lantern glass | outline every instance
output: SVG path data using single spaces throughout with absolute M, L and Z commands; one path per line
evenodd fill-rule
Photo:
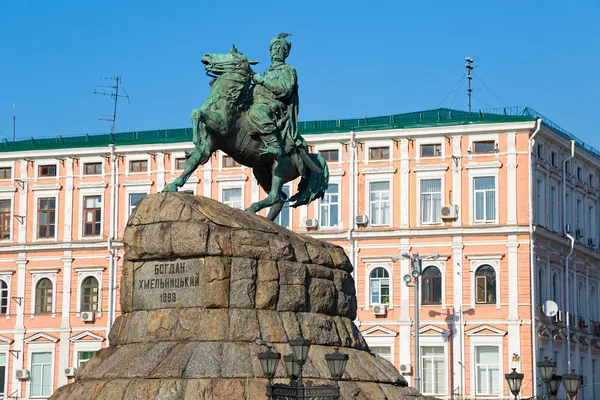
M 263 375 L 269 380 L 273 379 L 280 357 L 280 353 L 269 349 L 265 352 L 258 353 L 258 357 Z
M 403 277 L 404 282 L 408 284 L 409 283 L 410 283 L 412 279 L 411 275 L 407 274 Z
M 540 371 L 540 374 L 543 381 L 547 383 L 551 380 L 554 374 L 555 374 L 556 364 L 555 362 L 550 360 L 546 357 L 545 360 L 538 362 L 537 365 Z
M 295 339 L 289 341 L 289 345 L 290 345 L 294 356 L 297 361 L 302 366 L 306 361 L 308 357 L 309 350 L 311 343 L 310 341 L 305 339 L 301 336 L 299 336 Z
M 520 393 L 521 386 L 524 376 L 524 374 L 516 372 L 516 368 L 512 368 L 512 372 L 508 374 L 505 374 L 505 378 L 513 395 L 516 396 Z
M 333 353 L 326 354 L 325 357 L 332 379 L 336 380 L 340 380 L 344 373 L 344 372 L 349 356 L 346 354 L 338 352 L 338 348 L 335 348 L 335 352 Z
M 550 394 L 553 395 L 557 395 L 562 379 L 562 376 L 558 375 L 553 375 L 552 379 L 549 382 L 549 386 Z
M 293 354 L 290 354 L 283 357 L 285 368 L 287 373 L 290 378 L 294 380 L 298 378 L 300 373 L 300 367 L 295 358 Z
M 574 373 L 574 369 L 570 374 L 564 375 L 563 378 L 564 385 L 568 395 L 572 398 L 576 395 L 579 389 L 581 382 L 581 376 Z

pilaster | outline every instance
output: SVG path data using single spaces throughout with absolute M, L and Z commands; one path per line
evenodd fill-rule
M 64 215 L 62 215 L 64 222 L 64 228 L 63 239 L 66 243 L 72 241 L 73 208 L 73 191 L 74 187 L 73 164 L 73 158 L 66 158 L 65 196 Z M 60 209 L 59 211 L 59 217 L 60 215 Z
M 399 193 L 400 215 L 400 228 L 408 228 L 410 223 L 409 220 L 409 197 L 410 193 L 409 186 L 409 162 L 408 139 L 401 139 L 400 144 L 400 154 L 401 158 L 400 163 L 400 189 Z
M 507 134 L 507 224 L 512 225 L 517 224 L 517 174 L 516 170 L 517 166 L 516 143 L 516 132 L 511 132 Z
M 452 147 L 453 162 L 452 165 L 452 204 L 460 206 L 457 218 L 452 223 L 453 226 L 458 226 L 462 225 L 462 182 L 461 175 L 462 169 L 461 146 L 461 135 L 453 136 Z
M 163 189 L 165 185 L 165 154 L 161 152 L 160 152 L 156 154 L 157 173 L 156 178 L 157 192 L 161 192 Z

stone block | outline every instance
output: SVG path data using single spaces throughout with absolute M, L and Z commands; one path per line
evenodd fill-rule
M 74 399 L 92 399 L 96 397 L 102 390 L 106 383 L 102 381 L 88 381 L 84 382 L 80 382 L 70 393 L 70 397 Z
M 206 224 L 198 223 L 194 221 L 189 221 L 187 222 L 177 222 L 172 224 L 170 237 L 173 254 L 179 257 L 203 256 L 207 255 L 207 244 L 209 232 Z M 166 240 L 166 237 L 162 240 Z
M 211 282 L 217 280 L 222 280 L 230 278 L 231 272 L 231 259 L 228 257 L 205 257 L 204 274 L 204 278 L 205 282 Z
M 152 379 L 145 380 L 142 379 L 138 380 L 132 380 L 125 393 L 123 400 L 152 399 L 158 399 L 157 395 L 162 381 L 160 380 L 150 380 Z
M 336 290 L 333 281 L 315 278 L 310 280 L 309 291 L 309 309 L 311 312 L 322 313 L 330 315 L 335 315 L 337 306 Z
M 252 361 L 250 357 L 250 344 L 246 343 L 233 343 L 225 342 L 223 345 L 223 353 L 221 367 L 221 377 L 227 378 L 236 377 L 249 377 L 253 375 Z
M 126 345 L 121 347 L 114 356 L 105 361 L 102 365 L 104 372 L 101 377 L 105 379 L 140 378 L 144 378 L 148 376 L 169 353 L 176 344 L 172 342 L 162 342 L 158 343 L 142 343 Z
M 223 349 L 223 343 L 215 342 L 198 342 L 194 344 L 194 349 L 185 368 L 183 375 L 183 379 L 196 378 L 216 378 L 221 376 L 221 360 Z
M 216 226 L 211 224 L 209 227 L 209 237 L 207 247 L 207 251 L 209 255 L 216 256 L 222 256 L 231 257 L 233 254 L 232 242 L 231 239 L 230 230 L 222 227 Z
M 129 380 L 111 380 L 106 383 L 100 392 L 93 400 L 118 400 L 123 399 L 127 389 L 131 381 Z M 85 399 L 90 399 L 89 397 L 85 397 Z
M 201 299 L 202 305 L 206 308 L 226 308 L 229 306 L 230 288 L 230 282 L 228 278 L 224 280 L 217 280 L 210 282 L 204 284 L 204 294 Z
M 164 341 L 175 340 L 173 332 L 177 325 L 179 310 L 177 309 L 159 309 L 150 311 L 149 310 L 146 321 L 145 339 L 149 341 Z
M 256 298 L 256 309 L 275 309 L 277 306 L 279 290 L 279 283 L 276 281 L 257 281 Z
M 352 319 L 356 319 L 357 313 L 357 309 L 356 298 L 345 294 L 342 292 L 337 292 L 337 311 L 338 315 L 346 317 Z
M 257 260 L 250 258 L 238 258 L 236 257 L 231 259 L 231 280 L 235 281 L 243 279 L 256 280 L 257 274 Z
M 161 204 L 155 209 L 154 222 L 171 222 L 180 221 L 180 217 L 184 208 L 184 204 L 181 200 L 177 195 L 165 195 L 162 200 Z
M 335 268 L 338 269 L 344 270 L 351 273 L 353 271 L 353 267 L 349 259 L 344 250 L 340 247 L 331 245 L 333 246 L 328 246 L 328 250 L 332 260 L 332 262 Z
M 281 318 L 286 334 L 289 339 L 293 339 L 297 337 L 302 333 L 298 319 L 296 313 L 292 312 L 280 312 L 279 314 Z
M 134 263 L 130 261 L 125 260 L 123 263 L 122 273 L 120 287 L 120 292 L 121 312 L 132 312 L 133 281 L 133 277 Z
M 325 279 L 329 280 L 333 280 L 334 276 L 333 271 L 331 268 L 325 267 L 319 265 L 313 264 L 308 264 L 307 267 L 309 276 L 312 278 Z
M 312 263 L 324 266 L 330 267 L 334 266 L 328 248 L 319 244 L 314 244 L 311 242 L 307 242 L 306 247 L 308 254 Z
M 346 330 L 350 336 L 350 338 L 352 341 L 352 347 L 361 350 L 367 350 L 368 346 L 362 335 L 359 330 L 356 326 L 351 320 L 347 318 L 341 317 L 342 321 L 346 327 Z
M 259 326 L 259 321 L 256 310 L 252 309 L 229 309 L 229 341 L 238 342 L 252 342 L 261 338 L 261 330 Z
M 126 343 L 132 343 L 141 342 L 144 340 L 145 334 L 146 321 L 148 312 L 144 310 L 140 311 L 135 311 L 130 314 L 130 319 L 127 331 L 127 336 Z
M 334 270 L 334 282 L 337 290 L 349 296 L 355 296 L 355 290 L 354 281 L 351 275 L 347 272 L 338 270 Z
M 183 397 L 185 389 L 185 381 L 178 379 L 162 379 L 157 395 L 156 399 L 165 400 L 179 400 Z
M 266 393 L 266 386 L 268 382 L 266 379 L 253 379 L 248 381 L 246 388 L 246 399 L 251 400 L 267 400 Z
M 130 314 L 123 314 L 117 317 L 109 333 L 109 342 L 118 345 L 122 344 L 126 342 L 126 338 L 128 327 Z
M 186 379 L 185 393 L 184 394 L 183 400 L 212 400 L 212 379 Z
M 260 281 L 275 281 L 279 279 L 279 274 L 276 261 L 270 260 L 259 260 L 257 270 L 257 279 L 260 283 Z
M 171 246 L 171 235 L 177 234 L 171 230 L 172 223 L 166 222 L 142 226 L 141 239 L 141 247 L 138 253 L 141 259 L 163 259 L 172 257 L 173 253 L 173 250 Z M 178 238 L 182 236 L 174 236 Z
M 356 382 L 356 384 L 360 390 L 361 394 L 365 396 L 369 399 L 376 400 L 386 400 L 390 398 L 385 395 L 378 383 L 370 382 Z M 393 399 L 396 397 L 390 397 Z
M 197 344 L 195 341 L 190 343 L 178 343 L 170 352 L 151 373 L 148 377 L 155 378 L 175 378 L 177 379 L 182 378 L 187 364 Z
M 279 290 L 279 297 L 277 305 L 277 311 L 295 311 L 293 312 L 306 311 L 307 309 L 307 298 L 306 287 L 303 285 L 280 285 Z
M 305 243 L 302 239 L 298 234 L 299 239 L 290 239 L 290 242 L 294 251 L 295 261 L 302 263 L 306 263 L 310 262 L 310 258 L 307 251 Z
M 230 292 L 229 304 L 231 308 L 245 308 L 247 309 L 256 307 L 255 306 L 256 284 L 254 280 L 248 279 L 240 279 L 242 280 L 232 281 L 230 284 L 231 289 Z
M 307 282 L 307 268 L 305 264 L 294 262 L 283 261 L 279 261 L 278 264 L 279 274 L 280 280 L 280 284 L 285 285 L 305 285 Z
M 232 239 L 233 255 L 236 257 L 244 257 L 258 259 L 270 259 L 271 257 L 269 242 L 265 235 L 255 231 L 245 230 L 234 230 L 231 234 Z
M 292 260 L 295 258 L 292 247 L 290 243 L 286 238 L 281 235 L 268 235 L 269 239 L 269 246 L 272 260 Z
M 225 379 L 219 380 L 213 382 L 212 396 L 211 400 L 221 400 L 246 399 L 245 394 L 245 381 L 238 379 Z
M 334 317 L 334 319 L 336 326 L 337 331 L 340 338 L 341 346 L 346 347 L 352 347 L 353 345 L 353 341 L 351 335 L 352 334 L 348 332 L 343 320 L 339 317 Z
M 259 310 L 257 313 L 261 336 L 263 341 L 269 343 L 283 343 L 288 341 L 288 340 L 282 320 L 278 312 L 267 310 Z
M 339 346 L 341 344 L 339 335 L 333 317 L 315 313 L 298 313 L 298 317 L 300 324 L 303 336 L 314 344 L 320 345 Z
M 213 309 L 187 308 L 180 310 L 178 325 L 176 333 L 177 340 L 181 340 L 186 341 L 190 340 L 205 341 L 222 341 L 227 339 L 229 330 L 228 309 Z

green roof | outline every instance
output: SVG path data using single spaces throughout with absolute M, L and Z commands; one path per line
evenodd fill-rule
M 326 120 L 322 121 L 299 121 L 299 132 L 304 135 L 375 130 L 418 128 L 425 127 L 531 121 L 537 119 L 537 113 L 528 108 L 515 108 L 472 112 L 443 108 L 425 111 L 368 118 Z M 127 132 L 111 134 L 90 134 L 74 136 L 60 136 L 48 138 L 35 138 L 13 141 L 4 140 L 0 145 L 0 152 L 7 152 L 91 147 L 106 146 L 110 144 L 127 145 L 186 142 L 192 140 L 192 128 L 187 128 L 173 129 Z

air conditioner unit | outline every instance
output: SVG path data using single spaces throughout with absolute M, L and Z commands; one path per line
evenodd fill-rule
M 83 322 L 94 322 L 95 320 L 95 313 L 93 312 L 82 312 L 81 314 L 81 318 Z
M 318 227 L 318 220 L 316 219 L 308 219 L 305 221 L 305 225 L 307 229 L 317 229 Z
M 399 371 L 403 374 L 411 374 L 412 372 L 412 366 L 409 364 L 400 364 Z
M 563 322 L 563 318 L 562 311 L 559 310 L 552 318 L 552 322 L 554 323 L 558 323 Z
M 368 216 L 364 215 L 357 215 L 355 218 L 355 223 L 359 226 L 365 226 L 368 224 L 369 220 Z
M 456 219 L 458 215 L 458 205 L 445 205 L 441 207 L 441 211 L 440 211 L 442 220 L 443 219 Z
M 30 378 L 30 371 L 26 369 L 19 369 L 21 370 L 16 370 L 15 377 L 16 375 L 16 379 L 21 380 L 26 380 Z
M 64 372 L 65 372 L 66 377 L 74 377 L 76 373 L 77 368 L 73 367 L 68 367 L 70 368 L 66 368 Z
M 372 307 L 372 311 L 374 315 L 385 316 L 387 312 L 387 307 L 384 305 L 375 305 Z

